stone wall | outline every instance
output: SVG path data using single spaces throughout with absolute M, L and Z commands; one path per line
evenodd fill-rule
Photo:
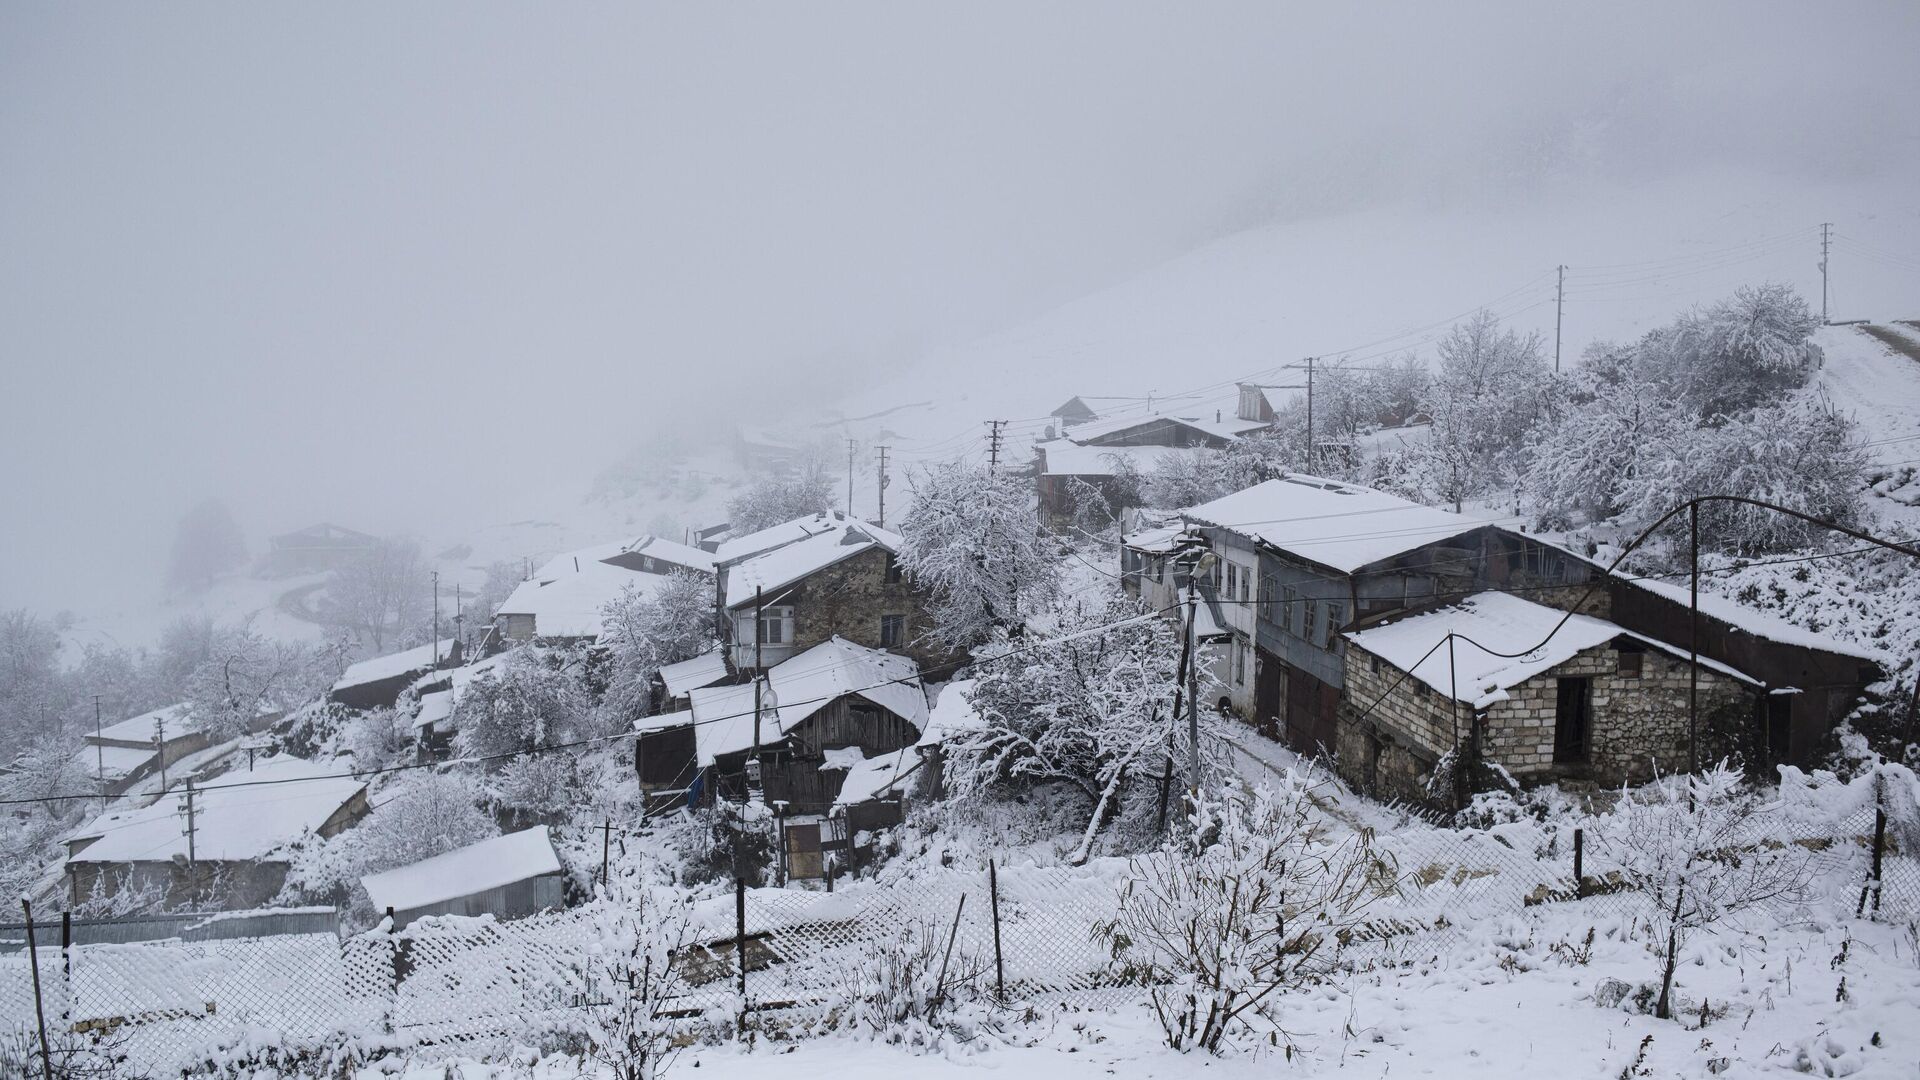
M 865 647 L 882 648 L 881 632 L 883 615 L 903 615 L 906 620 L 903 646 L 888 649 L 913 658 L 930 680 L 946 678 L 951 672 L 934 668 L 955 663 L 959 657 L 929 640 L 933 622 L 926 609 L 926 596 L 904 579 L 890 582 L 886 580 L 891 554 L 875 547 L 816 572 L 791 591 L 783 601 L 794 605 L 794 652 L 800 652 L 838 636 Z

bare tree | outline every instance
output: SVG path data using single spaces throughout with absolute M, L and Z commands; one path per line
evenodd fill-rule
M 191 508 L 178 523 L 169 562 L 168 586 L 176 589 L 209 587 L 216 575 L 238 568 L 246 562 L 247 554 L 241 529 L 223 502 L 209 498 Z
M 318 605 L 321 621 L 363 637 L 376 655 L 385 651 L 389 640 L 421 627 L 431 607 L 430 572 L 417 543 L 392 538 L 380 541 L 353 562 L 332 573 Z

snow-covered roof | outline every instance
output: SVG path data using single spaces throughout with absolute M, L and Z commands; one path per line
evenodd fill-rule
M 920 768 L 923 760 L 911 747 L 882 752 L 854 763 L 848 770 L 831 809 L 837 810 L 881 797 L 898 793 L 899 785 Z
M 661 667 L 659 671 L 669 698 L 677 698 L 685 696 L 694 689 L 709 686 L 728 677 L 728 670 L 723 649 L 718 647 L 691 659 Z
M 1508 697 L 1507 690 L 1571 659 L 1579 653 L 1625 636 L 1679 658 L 1687 656 L 1686 650 L 1625 629 L 1609 621 L 1578 614 L 1571 615 L 1506 593 L 1482 592 L 1450 606 L 1345 634 L 1346 639 L 1420 680 L 1443 696 L 1457 689 L 1460 700 L 1479 710 Z M 1757 681 L 1724 664 L 1701 658 L 1701 667 L 1757 686 Z M 1453 662 L 1458 664 L 1457 684 L 1444 644 L 1449 631 L 1456 635 L 1452 645 Z M 1518 657 L 1494 655 L 1531 650 Z
M 822 533 L 837 530 L 850 519 L 838 511 L 828 511 L 784 522 L 721 542 L 714 553 L 716 567 L 759 554 Z
M 199 860 L 234 861 L 258 859 L 317 829 L 365 788 L 363 782 L 339 774 L 351 771 L 340 763 L 275 756 L 258 762 L 253 770 L 230 772 L 197 788 L 194 801 L 194 854 Z M 184 788 L 176 787 L 149 806 L 106 813 L 75 834 L 76 839 L 99 837 L 69 861 L 88 863 L 162 862 L 188 853 Z
M 1183 516 L 1195 523 L 1223 528 L 1283 551 L 1344 573 L 1486 526 L 1487 522 L 1416 503 L 1372 488 L 1298 474 L 1272 480 L 1183 511 Z
M 532 615 L 535 636 L 550 638 L 596 638 L 603 630 L 602 609 L 630 585 L 646 593 L 666 579 L 589 559 L 582 559 L 576 571 L 569 557 L 563 564 L 551 563 L 533 578 L 519 584 L 500 607 L 496 615 Z
M 1123 536 L 1122 541 L 1126 547 L 1152 554 L 1166 554 L 1174 550 L 1178 538 L 1186 532 L 1185 526 L 1176 524 L 1146 529 Z
M 420 693 L 414 723 L 415 728 L 445 720 L 451 716 L 454 706 L 474 680 L 493 672 L 515 654 L 511 649 L 456 668 L 438 670 L 424 675 L 412 685 Z M 426 687 L 442 684 L 446 684 L 442 690 L 426 691 Z
M 86 737 L 112 741 L 150 743 L 156 736 L 156 722 L 163 721 L 168 739 L 199 730 L 199 725 L 193 718 L 191 704 L 182 702 L 153 710 L 106 726 L 96 733 L 87 731 Z
M 412 724 L 416 728 L 424 728 L 447 719 L 453 714 L 454 692 L 450 689 L 423 694 L 419 699 L 417 711 Z
M 970 697 L 977 681 L 973 679 L 955 679 L 939 687 L 918 745 L 925 746 L 935 745 L 956 734 L 981 728 L 985 724 Z
M 409 911 L 560 871 L 561 867 L 546 825 L 493 837 L 399 868 L 360 878 L 376 910 Z
M 865 522 L 843 518 L 835 528 L 784 545 L 729 565 L 725 574 L 725 604 L 730 609 L 753 603 L 756 588 L 769 593 L 798 581 L 822 569 L 876 548 L 896 553 L 904 542 L 898 535 Z
M 1087 476 L 1113 475 L 1118 461 L 1125 460 L 1141 473 L 1149 472 L 1165 460 L 1192 456 L 1204 452 L 1204 448 L 1192 448 L 1153 446 L 1085 446 L 1063 439 L 1058 439 L 1039 444 L 1038 448 L 1043 454 L 1042 475 Z
M 1144 415 L 1123 415 L 1090 420 L 1070 427 L 1064 437 L 1076 443 L 1083 443 L 1153 425 L 1189 427 L 1220 438 L 1231 438 L 1267 427 L 1264 422 L 1243 420 L 1231 415 L 1224 415 L 1218 420 L 1197 413 L 1190 415 L 1160 413 Z
M 848 695 L 863 697 L 924 731 L 928 720 L 928 707 L 917 664 L 909 658 L 860 646 L 837 636 L 768 670 L 767 694 L 762 700 L 760 737 L 763 745 L 771 744 L 832 701 Z M 754 732 L 754 686 L 749 684 L 696 689 L 690 693 L 699 763 L 710 766 L 716 757 L 752 748 Z
M 644 535 L 625 545 L 617 554 L 628 556 L 640 555 L 667 562 L 691 570 L 710 573 L 715 569 L 715 554 L 656 536 Z
M 430 669 L 437 658 L 444 661 L 450 654 L 456 639 L 450 639 L 360 661 L 349 666 L 332 687 L 336 691 Z
M 144 767 L 155 759 L 157 751 L 153 749 L 95 745 L 85 747 L 76 753 L 73 760 L 89 778 L 103 778 L 109 782 L 119 780 Z
M 1702 614 L 1757 637 L 1782 644 L 1819 650 L 1835 654 L 1878 661 L 1880 657 L 1872 650 L 1803 628 L 1776 616 L 1746 606 L 1726 597 L 1701 591 L 1697 605 Z M 1643 578 L 1622 580 L 1686 607 L 1690 605 L 1690 588 L 1684 584 Z
M 634 721 L 633 730 L 637 732 L 652 732 L 668 730 L 689 725 L 694 722 L 694 712 L 690 709 L 644 716 Z

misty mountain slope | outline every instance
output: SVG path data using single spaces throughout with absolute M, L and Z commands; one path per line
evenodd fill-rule
M 1231 408 L 1232 381 L 1249 376 L 1294 383 L 1298 374 L 1279 368 L 1311 354 L 1362 363 L 1425 348 L 1454 320 L 1483 306 L 1553 343 L 1557 264 L 1568 264 L 1562 354 L 1570 365 L 1592 341 L 1630 338 L 1686 309 L 1758 280 L 1786 280 L 1818 304 L 1819 221 L 1836 221 L 1839 232 L 1871 238 L 1880 249 L 1912 250 L 1920 239 L 1920 211 L 1895 180 L 1835 181 L 1812 185 L 1751 173 L 1701 174 L 1640 185 L 1583 189 L 1531 200 L 1437 207 L 1420 204 L 1269 225 L 1229 236 L 1017 327 L 927 356 L 873 387 L 849 388 L 840 411 L 851 418 L 918 401 L 932 404 L 889 415 L 901 464 L 985 449 L 985 419 L 1011 418 L 1016 436 L 1029 439 L 1045 431 L 1047 411 L 1074 394 L 1122 399 L 1092 402 L 1103 413 L 1168 405 L 1203 412 Z M 1916 282 L 1911 271 L 1835 249 L 1834 318 L 1865 310 L 1901 311 Z

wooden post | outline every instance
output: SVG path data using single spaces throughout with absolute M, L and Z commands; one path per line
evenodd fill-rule
M 71 969 L 71 911 L 63 911 L 61 915 L 61 940 L 63 979 L 63 993 L 62 1026 L 65 1031 L 70 1023 L 73 997 Z
M 935 997 L 929 1008 L 928 1020 L 931 1021 L 939 1006 L 943 1003 L 945 991 L 945 978 L 957 934 L 958 924 L 964 909 L 966 896 L 963 892 L 960 898 L 950 931 L 949 940 L 944 951 L 942 963 L 937 980 Z
M 611 826 L 610 819 L 603 819 L 603 853 L 601 881 L 604 888 L 610 885 L 609 871 Z
M 997 884 L 997 870 L 995 861 L 989 861 L 989 876 L 991 911 L 995 957 L 996 989 L 996 998 L 1005 1001 L 1004 983 L 1004 972 L 1001 931 L 999 894 Z M 1165 787 L 1163 784 L 1163 811 Z
M 1863 884 L 1856 915 L 1861 916 L 1867 915 L 1869 892 L 1873 896 L 1872 910 L 1877 915 L 1880 906 L 1886 821 L 1883 799 L 1883 781 L 1876 776 L 1875 785 L 1875 822 L 1869 874 Z
M 747 1006 L 746 905 L 746 886 L 743 877 L 736 874 L 736 948 L 738 963 L 738 983 L 741 1000 L 742 1019 L 744 1023 Z
M 1585 894 L 1584 863 L 1584 830 L 1577 827 L 1574 831 L 1574 840 L 1573 871 L 1575 879 L 1575 895 L 1577 899 L 1584 898 Z
M 26 931 L 28 940 L 38 1035 L 41 1053 L 43 1079 L 53 1080 L 50 1050 L 45 1022 L 43 1001 L 37 961 L 37 941 L 34 928 L 30 900 L 23 895 L 21 901 L 25 915 Z

